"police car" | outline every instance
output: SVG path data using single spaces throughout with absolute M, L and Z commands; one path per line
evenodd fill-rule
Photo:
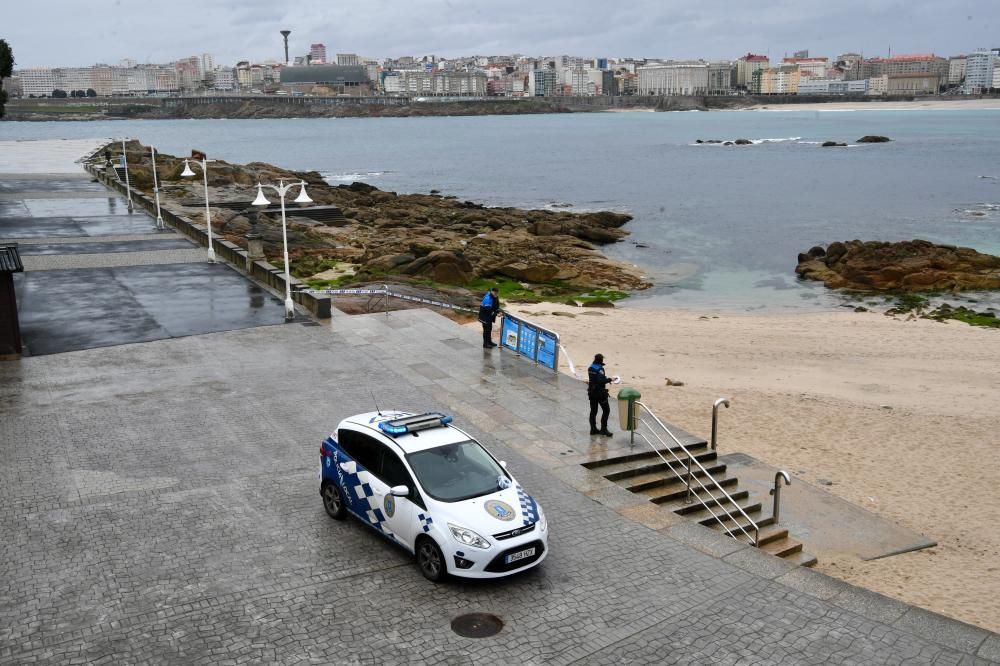
M 441 413 L 373 413 L 351 416 L 340 423 L 336 432 L 322 442 L 320 451 L 321 479 L 320 492 L 327 515 L 340 521 L 350 513 L 383 536 L 414 553 L 422 575 L 436 583 L 448 575 L 472 578 L 497 578 L 528 569 L 540 563 L 547 554 L 547 522 L 541 507 L 521 486 L 498 460 L 474 439 L 451 424 L 452 418 Z

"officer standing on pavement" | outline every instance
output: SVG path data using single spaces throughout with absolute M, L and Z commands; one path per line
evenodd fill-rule
M 609 392 L 607 386 L 614 380 L 607 377 L 604 368 L 604 356 L 599 353 L 595 355 L 593 363 L 588 367 L 588 395 L 590 403 L 590 409 L 589 418 L 591 435 L 602 435 L 608 437 L 614 436 L 607 428 L 609 413 Z M 600 431 L 596 425 L 596 416 L 599 405 L 602 411 Z
M 482 325 L 483 329 L 483 347 L 490 349 L 499 346 L 492 342 L 492 328 L 500 308 L 498 293 L 498 289 L 495 287 L 487 291 L 481 302 L 478 319 Z

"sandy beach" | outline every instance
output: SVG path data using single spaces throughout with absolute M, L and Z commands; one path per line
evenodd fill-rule
M 944 110 L 1000 110 L 1000 99 L 964 99 L 957 97 L 949 100 L 934 99 L 906 101 L 838 102 L 791 104 L 759 105 L 748 107 L 743 110 L 752 111 L 784 112 L 799 111 L 829 111 L 838 112 L 861 111 Z
M 719 440 L 721 452 L 745 452 L 814 485 L 821 479 L 833 481 L 827 491 L 937 541 L 938 547 L 868 562 L 842 553 L 817 551 L 820 572 L 994 631 L 1000 631 L 1000 491 L 1000 470 L 997 465 L 997 404 L 1000 399 L 1000 330 L 969 327 L 963 323 L 892 319 L 881 314 L 845 312 L 774 315 L 626 309 L 602 310 L 551 304 L 509 307 L 559 334 L 582 373 L 597 351 L 606 355 L 608 375 L 621 374 L 624 384 L 636 387 L 664 419 L 705 437 L 709 434 L 711 401 L 725 395 L 733 404 L 720 418 Z M 685 385 L 667 386 L 667 378 Z

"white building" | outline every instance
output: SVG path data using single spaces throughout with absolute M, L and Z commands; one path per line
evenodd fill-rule
M 358 54 L 350 54 L 338 53 L 336 56 L 336 64 L 339 66 L 356 66 L 361 64 Z
M 867 79 L 868 85 L 868 90 L 867 94 L 871 96 L 885 96 L 888 92 L 888 75 L 883 74 L 883 75 Z
M 993 52 L 985 49 L 981 49 L 967 55 L 965 83 L 963 89 L 966 94 L 978 94 L 993 85 L 993 79 L 994 69 L 997 57 Z
M 23 92 L 24 96 L 48 96 L 57 87 L 55 81 L 55 75 L 52 69 L 46 68 L 28 68 L 16 70 L 16 75 L 21 79 Z
M 230 91 L 238 89 L 237 82 L 234 70 L 228 67 L 219 67 L 214 72 L 214 76 L 213 89 L 221 91 Z
M 949 59 L 948 84 L 955 85 L 961 84 L 965 76 L 966 70 L 966 56 L 956 56 Z
M 798 84 L 797 95 L 831 95 L 868 94 L 868 80 L 845 80 L 834 78 L 820 78 L 802 77 Z
M 668 63 L 654 63 L 637 68 L 638 78 L 638 91 L 640 95 L 706 95 L 709 88 L 709 64 L 702 62 L 670 62 Z

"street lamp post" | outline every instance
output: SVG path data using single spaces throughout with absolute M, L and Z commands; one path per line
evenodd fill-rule
M 212 238 L 212 230 L 209 203 L 209 196 L 207 176 L 207 164 L 209 160 L 203 158 L 200 162 L 204 177 L 205 205 L 205 218 L 208 236 L 208 261 L 215 264 L 216 258 Z M 196 175 L 190 165 L 189 160 L 185 159 L 185 167 L 181 174 L 182 177 L 192 177 Z
M 151 151 L 152 169 L 154 184 L 154 190 L 157 214 L 156 223 L 158 229 L 162 230 L 164 227 L 164 222 L 161 214 L 160 199 L 160 194 L 155 157 L 155 147 L 150 146 Z
M 267 206 L 271 203 L 263 194 L 262 188 L 267 187 L 277 192 L 280 198 L 285 276 L 286 287 L 285 314 L 286 321 L 294 318 L 294 303 L 291 297 L 286 221 L 285 195 L 298 184 L 301 188 L 298 198 L 294 199 L 294 203 L 311 203 L 312 199 L 307 195 L 304 181 L 295 182 L 285 185 L 283 180 L 279 180 L 279 185 L 265 185 L 257 184 L 258 191 L 257 196 L 251 204 L 255 206 Z
M 126 140 L 128 139 L 122 138 L 122 165 L 125 171 L 125 176 L 127 191 L 127 207 L 129 212 L 133 212 L 134 208 L 131 195 L 130 180 L 128 170 L 126 147 Z

